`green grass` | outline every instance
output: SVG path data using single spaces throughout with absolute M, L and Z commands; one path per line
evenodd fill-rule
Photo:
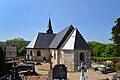
M 120 59 L 120 57 L 91 57 L 91 59 L 104 60 L 111 60 L 116 59 Z
M 66 71 L 69 73 L 75 73 L 75 71 Z
M 49 70 L 43 69 L 37 69 L 43 71 L 47 71 Z

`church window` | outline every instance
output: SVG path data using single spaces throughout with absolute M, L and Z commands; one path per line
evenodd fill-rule
M 54 51 L 54 59 L 56 59 L 56 53 Z
M 11 51 L 10 54 L 11 56 Z
M 43 57 L 43 61 L 46 61 L 46 57 Z
M 41 51 L 37 51 L 37 56 L 41 56 Z
M 32 56 L 32 49 L 30 52 L 30 56 Z
M 82 51 L 79 56 L 80 56 L 80 61 L 84 61 L 84 53 Z

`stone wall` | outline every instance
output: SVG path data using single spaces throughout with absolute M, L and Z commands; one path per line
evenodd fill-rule
M 84 62 L 86 66 L 87 65 L 89 68 L 91 63 L 90 62 L 91 58 L 90 60 L 90 50 L 60 50 L 62 51 L 56 50 L 50 50 L 50 51 L 52 55 L 52 59 L 51 59 L 53 66 L 57 64 L 65 64 L 67 68 L 67 70 L 72 71 L 77 71 L 78 70 L 78 66 L 80 66 L 82 62 Z M 80 61 L 80 53 L 83 52 L 84 54 L 84 61 Z
M 7 46 L 6 49 L 6 58 L 11 58 L 16 59 L 17 57 L 17 47 L 9 46 Z
M 65 64 L 67 68 L 67 70 L 72 71 L 74 71 L 74 51 L 61 51 L 62 55 L 61 53 L 60 64 Z
M 86 52 L 86 65 L 89 67 L 91 67 L 91 51 L 89 50 L 87 51 Z
M 77 50 L 71 51 L 73 50 L 69 51 L 71 50 L 67 51 L 61 51 L 60 65 L 61 64 L 65 64 L 68 70 L 71 71 L 77 71 L 78 70 L 78 66 L 80 66 L 82 62 L 89 67 L 90 67 L 91 63 L 89 62 L 91 61 L 90 56 L 90 51 L 86 50 Z M 83 52 L 84 54 L 84 61 L 80 61 L 80 53 Z
M 50 51 L 51 55 L 50 53 L 51 57 L 51 61 L 53 65 L 57 64 L 57 53 L 55 52 L 58 52 L 54 49 L 51 49 Z
M 60 64 L 60 59 L 61 55 L 60 51 L 55 49 L 51 49 L 50 52 L 51 54 L 49 55 L 52 55 L 51 62 L 52 62 L 52 66 L 57 65 L 55 64 Z
M 50 61 L 50 50 L 48 49 L 27 49 L 26 59 L 29 60 L 27 59 L 31 60 L 31 59 L 30 58 L 30 57 L 34 58 L 32 60 L 35 61 L 44 61 L 45 58 L 46 61 Z M 41 56 L 37 56 L 37 51 L 40 51 L 41 52 Z M 32 50 L 32 56 L 30 53 Z M 29 59 L 28 57 L 29 55 Z
M 7 51 L 6 54 L 6 58 L 12 58 L 16 59 L 17 57 L 17 52 L 15 51 Z

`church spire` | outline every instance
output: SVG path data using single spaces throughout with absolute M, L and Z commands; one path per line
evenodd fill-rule
M 49 16 L 49 20 L 47 28 L 47 33 L 52 34 L 53 34 L 52 26 L 50 17 Z

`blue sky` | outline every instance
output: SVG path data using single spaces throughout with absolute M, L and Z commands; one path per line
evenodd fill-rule
M 96 41 L 104 43 L 110 43 L 109 39 L 111 38 L 111 29 L 114 24 L 114 22 L 116 19 L 116 18 L 120 17 L 120 0 L 0 0 L 0 41 L 5 41 L 11 39 L 20 37 L 25 39 L 26 40 L 32 40 L 38 32 L 46 32 L 48 22 L 49 14 L 49 13 L 52 15 L 50 15 L 52 22 L 54 32 L 57 33 L 68 26 L 72 24 L 74 27 L 78 28 L 78 29 L 85 39 L 87 41 Z

